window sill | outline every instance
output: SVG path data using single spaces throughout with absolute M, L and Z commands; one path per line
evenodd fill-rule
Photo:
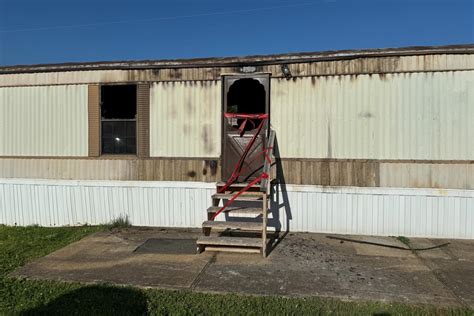
M 139 157 L 135 154 L 103 154 L 98 158 L 109 159 L 136 159 Z

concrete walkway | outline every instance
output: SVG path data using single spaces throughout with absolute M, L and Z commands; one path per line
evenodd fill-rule
M 330 239 L 324 234 L 287 234 L 266 259 L 258 255 L 219 253 L 206 252 L 195 256 L 193 241 L 200 235 L 198 230 L 166 230 L 154 228 L 132 228 L 94 234 L 14 271 L 13 276 L 26 278 L 86 282 L 107 282 L 140 286 L 189 290 L 207 292 L 232 292 L 248 294 L 297 296 L 318 296 L 348 299 L 461 306 L 474 308 L 474 241 L 452 240 L 409 239 L 413 248 L 426 247 L 449 242 L 449 246 L 413 253 L 409 251 L 367 244 Z M 397 239 L 387 237 L 340 236 L 364 241 L 404 247 Z M 147 240 L 155 240 L 138 249 Z M 167 246 L 169 239 L 175 244 Z

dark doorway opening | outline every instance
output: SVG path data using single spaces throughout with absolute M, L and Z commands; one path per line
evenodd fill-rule
M 101 87 L 101 132 L 102 154 L 136 154 L 136 138 L 137 90 L 136 85 L 112 85 Z
M 262 114 L 266 112 L 266 93 L 265 88 L 258 80 L 251 78 L 244 78 L 236 81 L 231 85 L 227 94 L 227 107 L 226 111 L 229 113 L 252 114 Z M 260 124 L 261 120 L 252 120 L 253 124 L 247 124 L 245 128 L 246 131 L 254 129 Z M 241 119 L 231 121 L 232 126 L 237 128 L 242 123 Z

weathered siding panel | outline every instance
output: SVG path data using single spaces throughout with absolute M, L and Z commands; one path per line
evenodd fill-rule
M 38 159 L 0 158 L 0 178 L 56 179 L 77 180 L 137 180 L 160 181 L 192 181 L 215 182 L 219 180 L 220 172 L 220 167 L 216 160 L 212 165 L 210 160 L 192 159 L 126 159 L 119 157 L 108 159 L 64 159 L 48 158 Z
M 278 175 L 283 183 L 294 184 L 336 186 L 419 188 L 474 189 L 474 163 L 415 163 L 409 162 L 397 163 L 374 161 L 302 160 L 282 159 L 272 171 L 278 170 Z M 114 158 L 85 159 L 33 158 L 0 158 L 0 178 L 62 179 L 79 180 L 118 180 L 163 181 L 192 181 L 215 182 L 220 180 L 220 165 L 218 160 L 188 159 L 138 159 L 118 157 Z
M 307 159 L 303 160 L 295 159 L 280 159 L 277 165 L 279 178 L 286 183 L 291 184 L 334 186 L 383 187 L 410 188 L 433 188 L 456 189 L 474 189 L 474 163 L 468 163 L 460 162 L 452 163 L 390 162 L 372 160 L 343 160 Z
M 272 124 L 276 132 L 281 158 L 324 158 L 355 159 L 462 160 L 474 160 L 474 147 L 472 143 L 474 136 L 474 111 L 472 107 L 474 100 L 474 71 L 452 72 L 372 75 L 295 78 L 291 80 L 279 79 L 272 80 L 271 112 Z
M 220 142 L 221 124 L 221 86 L 220 81 L 205 81 L 193 82 L 163 82 L 151 84 L 150 117 L 150 156 L 155 157 L 207 157 L 212 158 L 219 157 L 221 148 Z
M 269 222 L 270 227 L 291 231 L 348 234 L 473 239 L 474 235 L 474 192 L 468 190 L 404 189 L 359 188 L 355 187 L 339 188 L 331 188 L 311 186 L 287 186 L 284 193 L 277 187 L 270 203 L 271 212 Z M 94 225 L 106 223 L 121 215 L 128 215 L 133 225 L 169 227 L 201 227 L 202 221 L 206 219 L 206 210 L 210 203 L 209 196 L 216 190 L 212 184 L 193 182 L 139 182 L 119 181 L 115 182 L 0 179 L 0 224 L 15 225 L 31 225 L 54 226 L 90 224 Z M 172 197 L 180 202 L 170 203 Z
M 426 188 L 452 188 L 469 189 L 474 190 L 474 163 L 468 164 L 461 163 L 449 164 L 412 163 L 401 163 L 380 163 L 380 186 L 385 187 L 403 187 Z
M 88 156 L 88 88 L 85 84 L 77 86 L 27 87 L 15 88 L 0 88 L 0 156 Z
M 200 67 L 196 68 L 119 70 L 63 71 L 65 72 L 9 74 L 0 75 L 0 86 L 60 85 L 65 84 L 90 84 L 171 81 L 218 80 L 223 73 L 236 73 L 240 71 L 239 67 Z M 288 64 L 293 76 L 324 76 L 358 74 L 444 71 L 461 70 L 474 70 L 474 54 L 435 54 L 433 55 L 370 57 L 358 58 L 343 60 L 335 60 Z M 282 77 L 281 68 L 279 64 L 259 66 L 258 71 L 271 73 L 273 77 Z
M 333 186 L 348 186 L 371 187 L 379 187 L 379 162 L 375 161 L 329 161 L 313 160 L 281 159 L 277 165 L 278 177 L 283 181 L 290 184 L 316 185 Z

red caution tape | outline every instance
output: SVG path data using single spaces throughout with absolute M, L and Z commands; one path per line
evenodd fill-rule
M 213 220 L 231 204 L 236 200 L 238 196 L 245 192 L 254 185 L 259 182 L 263 179 L 265 179 L 269 178 L 269 175 L 265 172 L 263 172 L 260 176 L 251 182 L 244 188 L 241 190 L 236 194 L 218 211 L 211 217 L 211 220 Z
M 239 160 L 235 166 L 230 178 L 218 192 L 221 193 L 226 191 L 238 178 L 244 169 L 242 169 L 244 161 L 247 155 L 261 131 L 265 123 L 269 116 L 268 114 L 246 114 L 224 113 L 225 118 L 232 118 L 245 119 L 239 127 L 240 136 L 242 137 L 245 131 L 246 125 L 250 122 L 255 126 L 253 120 L 257 119 L 261 121 L 255 133 L 252 138 L 246 146 Z M 269 175 L 264 171 L 261 175 L 252 181 L 245 187 L 239 191 L 217 212 L 210 218 L 213 220 L 231 204 L 242 194 L 248 190 L 254 185 L 265 179 L 269 179 Z M 266 148 L 251 160 L 252 163 L 258 156 L 263 154 L 268 162 L 272 162 L 267 152 L 273 148 L 271 147 Z
M 224 117 L 229 118 L 251 119 L 266 119 L 270 116 L 267 114 L 250 114 L 232 113 L 226 113 L 228 112 L 224 113 Z
M 244 114 L 228 113 L 224 113 L 225 118 L 237 118 L 244 119 L 244 121 L 239 128 L 240 135 L 242 138 L 244 131 L 245 126 L 249 119 L 262 119 L 254 135 L 245 148 L 243 153 L 239 160 L 235 166 L 231 176 L 223 187 L 218 191 L 219 193 L 223 192 L 234 183 L 242 172 L 242 167 L 246 157 L 251 148 L 255 142 L 263 127 L 266 119 L 269 117 L 268 114 Z

